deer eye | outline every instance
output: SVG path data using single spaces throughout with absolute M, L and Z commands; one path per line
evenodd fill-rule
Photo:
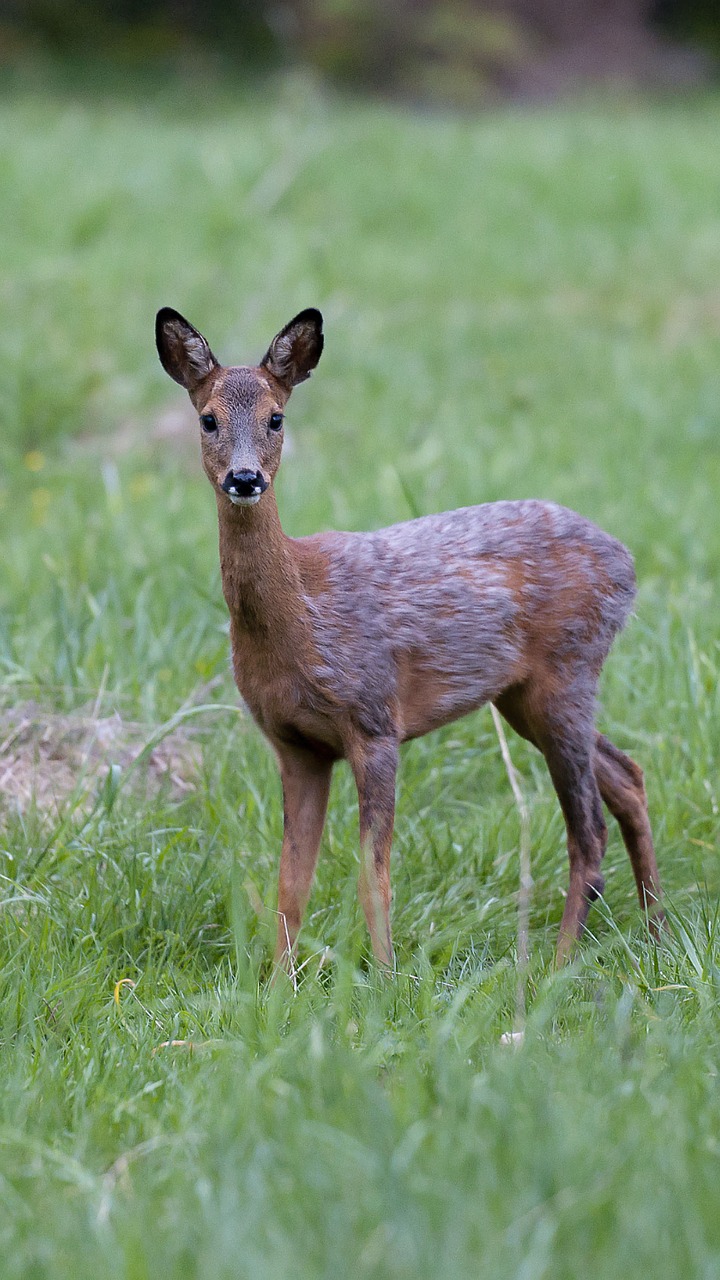
M 275 412 L 270 416 L 269 423 L 270 429 L 276 431 L 280 430 L 283 424 L 283 413 Z
M 201 415 L 200 420 L 201 426 L 204 432 L 211 433 L 218 431 L 218 424 L 213 414 L 209 413 Z

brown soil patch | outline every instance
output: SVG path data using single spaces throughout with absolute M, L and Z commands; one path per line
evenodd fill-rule
M 152 738 L 156 728 L 122 719 L 118 714 L 102 718 L 81 714 L 56 714 L 29 701 L 10 710 L 0 711 L 0 807 L 24 811 L 34 804 L 40 811 L 54 811 L 75 792 L 81 806 L 87 806 L 112 766 L 119 766 L 123 772 L 135 761 Z M 136 780 L 157 787 L 166 783 L 173 797 L 180 798 L 195 789 L 200 765 L 200 747 L 196 739 L 199 730 L 181 725 L 159 741 L 136 770 Z

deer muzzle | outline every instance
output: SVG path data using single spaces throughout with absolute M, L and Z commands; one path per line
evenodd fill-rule
M 229 471 L 221 487 L 233 504 L 247 506 L 256 504 L 262 495 L 268 487 L 269 482 L 260 471 L 241 470 L 237 471 Z

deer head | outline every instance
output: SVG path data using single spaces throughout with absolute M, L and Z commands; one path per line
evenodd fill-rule
M 161 363 L 168 374 L 186 389 L 199 415 L 203 466 L 214 488 L 237 506 L 254 506 L 270 486 L 279 467 L 283 441 L 284 408 L 294 387 L 308 378 L 318 362 L 323 349 L 322 315 L 313 307 L 300 312 L 275 336 L 258 366 L 221 366 L 203 335 L 175 310 L 165 307 L 158 312 L 156 320 L 156 342 Z

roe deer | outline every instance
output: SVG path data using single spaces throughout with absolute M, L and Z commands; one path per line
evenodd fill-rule
M 277 962 L 289 962 L 311 887 L 325 817 L 333 762 L 348 759 L 358 789 L 361 851 L 359 891 L 377 961 L 392 965 L 390 862 L 399 743 L 431 731 L 491 701 L 516 731 L 542 751 L 565 818 L 571 877 L 557 947 L 557 961 L 564 960 L 582 931 L 591 901 L 603 892 L 601 865 L 607 838 L 600 797 L 620 825 L 643 908 L 660 921 L 660 888 L 641 769 L 594 728 L 594 697 L 601 667 L 634 602 L 635 582 L 632 558 L 624 546 L 576 513 L 545 501 L 504 501 L 432 515 L 368 533 L 330 532 L 294 539 L 282 532 L 273 486 L 283 444 L 283 411 L 293 388 L 310 376 L 323 350 L 322 316 L 315 308 L 302 311 L 278 333 L 258 366 L 222 367 L 203 336 L 177 312 L 166 307 L 157 314 L 156 341 L 163 368 L 188 391 L 200 419 L 203 465 L 216 495 L 223 593 L 230 613 L 233 669 L 239 691 L 278 755 L 284 798 L 284 831 L 279 874 Z

